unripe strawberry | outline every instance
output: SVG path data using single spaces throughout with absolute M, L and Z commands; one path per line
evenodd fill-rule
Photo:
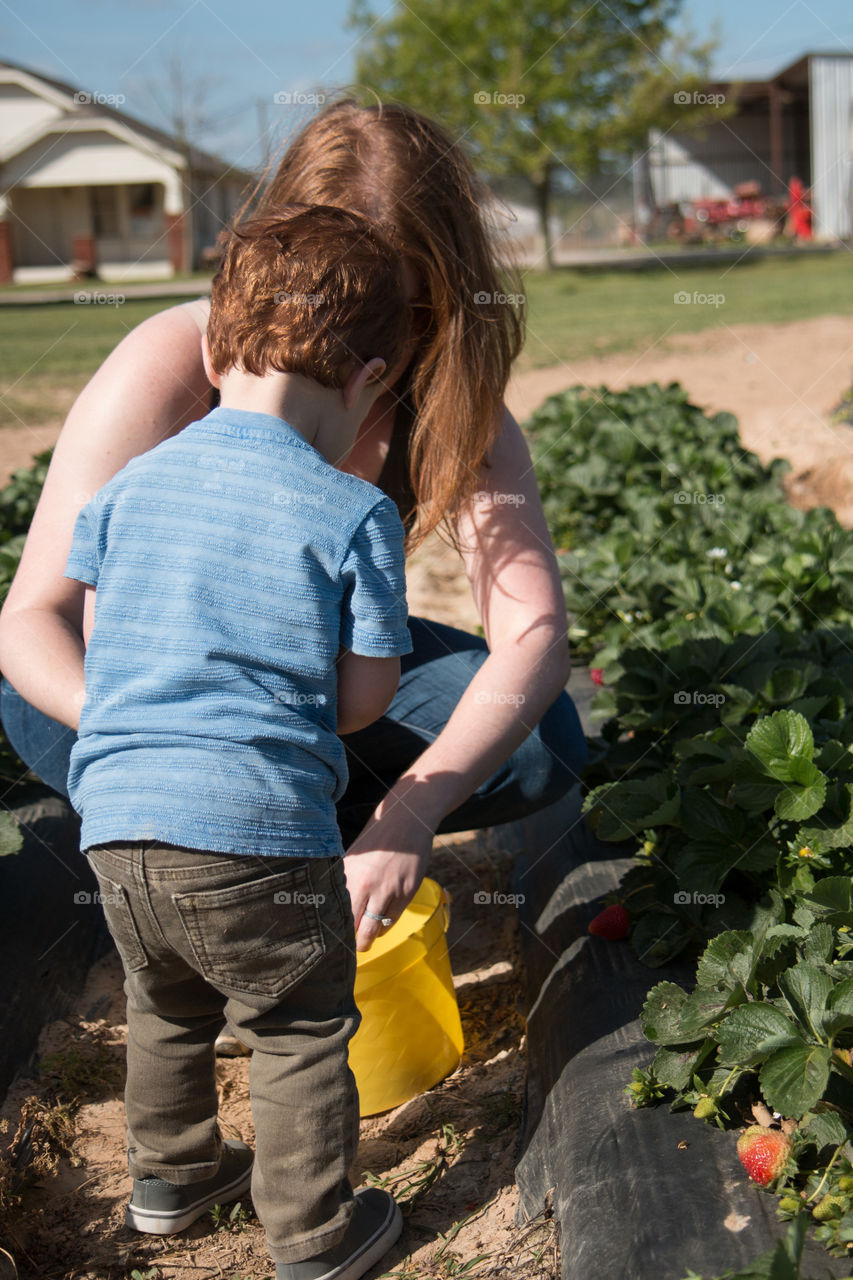
M 801 1207 L 802 1201 L 796 1197 L 792 1196 L 785 1196 L 780 1199 L 779 1204 L 780 1209 L 787 1212 L 797 1212 Z
M 737 1143 L 738 1155 L 750 1178 L 761 1186 L 767 1186 L 780 1175 L 791 1153 L 792 1147 L 791 1141 L 782 1131 L 759 1125 L 753 1125 L 742 1134 Z
M 847 1203 L 843 1197 L 827 1194 L 822 1199 L 812 1210 L 813 1217 L 821 1222 L 842 1216 Z
M 630 915 L 622 904 L 615 904 L 606 907 L 588 924 L 588 933 L 612 941 L 623 940 L 627 935 L 630 928 Z
M 838 1179 L 838 1186 L 841 1191 L 846 1193 L 853 1192 L 853 1176 L 849 1176 L 845 1175 Z
M 702 1095 L 699 1100 L 693 1111 L 694 1116 L 698 1119 L 703 1120 L 708 1119 L 716 1115 L 718 1109 L 714 1100 L 709 1095 Z

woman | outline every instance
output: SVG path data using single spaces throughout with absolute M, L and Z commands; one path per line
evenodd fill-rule
M 386 716 L 369 728 L 345 738 L 351 781 L 338 809 L 360 950 L 402 913 L 424 874 L 435 834 L 509 821 L 555 800 L 575 782 L 587 755 L 575 706 L 563 691 L 569 672 L 565 608 L 554 554 L 523 435 L 501 400 L 523 337 L 520 315 L 502 291 L 483 208 L 488 195 L 460 148 L 435 124 L 404 105 L 362 107 L 348 99 L 327 107 L 294 139 L 259 204 L 261 214 L 291 203 L 326 203 L 355 209 L 375 218 L 405 253 L 416 320 L 406 357 L 388 376 L 389 389 L 365 421 L 345 468 L 384 489 L 398 504 L 412 549 L 441 525 L 461 552 L 486 640 L 420 618 L 410 619 L 414 653 L 403 660 L 399 691 Z M 68 671 L 55 670 L 49 683 L 39 674 L 38 649 L 48 628 L 79 645 L 80 621 L 69 603 L 74 590 L 63 574 L 77 510 L 128 461 L 205 414 L 212 400 L 200 353 L 208 306 L 207 299 L 169 308 L 141 324 L 124 338 L 77 398 L 60 435 L 19 569 L 0 618 L 0 664 L 4 673 L 2 716 L 8 736 L 27 764 L 62 793 L 84 692 Z

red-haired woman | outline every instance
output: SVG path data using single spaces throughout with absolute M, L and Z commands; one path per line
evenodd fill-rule
M 295 203 L 340 205 L 369 215 L 404 252 L 417 322 L 406 353 L 360 432 L 345 468 L 384 489 L 398 504 L 412 549 L 440 525 L 460 549 L 486 639 L 421 618 L 409 620 L 415 652 L 403 660 L 399 690 L 385 717 L 345 739 L 351 780 L 338 812 L 360 949 L 401 913 L 425 874 L 434 834 L 507 822 L 557 799 L 576 781 L 587 751 L 576 709 L 564 689 L 569 673 L 565 608 L 556 564 L 525 440 L 502 401 L 510 369 L 523 341 L 520 309 L 506 301 L 484 210 L 485 190 L 461 149 L 433 121 L 402 105 L 367 106 L 346 99 L 326 107 L 293 141 L 256 207 L 261 214 Z M 200 350 L 209 302 L 199 299 L 155 315 L 127 334 L 77 398 L 60 435 L 20 566 L 0 620 L 4 728 L 23 759 L 49 784 L 63 793 L 84 690 L 59 666 L 45 688 L 38 654 L 45 628 L 60 628 L 69 645 L 79 645 L 81 621 L 69 606 L 73 586 L 63 575 L 77 511 L 126 462 L 205 415 L 212 401 Z

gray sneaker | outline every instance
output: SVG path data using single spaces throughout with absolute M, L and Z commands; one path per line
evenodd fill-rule
M 134 1179 L 133 1189 L 126 1213 L 126 1225 L 141 1232 L 164 1235 L 175 1233 L 184 1229 L 216 1205 L 232 1201 L 250 1189 L 254 1152 L 245 1144 L 238 1141 L 224 1141 L 222 1147 L 220 1166 L 213 1176 L 203 1181 L 187 1185 L 177 1185 L 156 1177 Z
M 356 1192 L 353 1213 L 345 1234 L 339 1243 L 320 1254 L 300 1262 L 287 1264 L 276 1263 L 276 1280 L 356 1280 L 370 1270 L 396 1241 L 402 1230 L 402 1218 L 399 1208 L 390 1194 L 378 1188 L 368 1188 Z

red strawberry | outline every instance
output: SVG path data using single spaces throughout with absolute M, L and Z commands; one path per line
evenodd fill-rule
M 595 685 L 602 686 L 604 685 L 603 668 L 590 668 L 589 672 L 590 678 Z
M 620 904 L 615 904 L 605 907 L 588 925 L 588 932 L 593 935 L 602 937 L 610 941 L 616 941 L 624 939 L 628 934 L 630 926 L 630 916 L 625 907 Z
M 750 1178 L 765 1187 L 779 1176 L 791 1153 L 792 1145 L 788 1136 L 780 1130 L 754 1124 L 742 1134 L 737 1143 L 738 1155 Z

